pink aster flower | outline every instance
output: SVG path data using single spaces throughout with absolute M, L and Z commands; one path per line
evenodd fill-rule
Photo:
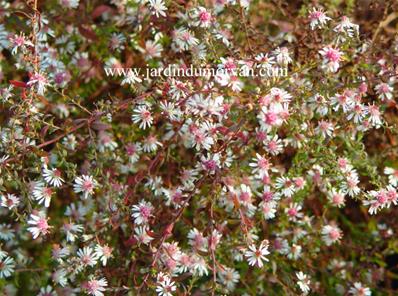
M 37 214 L 39 215 L 32 214 L 31 213 L 30 218 L 27 222 L 27 223 L 32 226 L 28 227 L 29 232 L 31 232 L 33 237 L 33 239 L 37 239 L 40 235 L 45 235 L 49 233 L 50 227 L 48 223 L 48 218 L 42 213 Z
M 310 21 L 310 26 L 313 31 L 316 28 L 320 28 L 324 26 L 327 22 L 327 21 L 331 20 L 331 18 L 327 16 L 323 10 L 321 9 L 317 9 L 314 7 L 312 11 L 311 10 L 308 17 Z
M 393 90 L 394 90 L 391 84 L 385 83 L 381 83 L 377 85 L 376 84 L 375 90 L 381 100 L 385 100 L 387 101 L 392 100 L 393 96 Z
M 342 232 L 337 226 L 331 225 L 327 225 L 322 228 L 322 238 L 326 245 L 329 246 L 339 241 L 342 237 Z
M 32 47 L 34 46 L 33 43 L 26 39 L 25 35 L 22 33 L 18 34 L 20 35 L 15 35 L 9 38 L 10 41 L 13 48 L 11 53 L 14 55 L 17 54 L 19 48 L 21 48 L 23 50 L 27 47 Z
M 134 222 L 138 225 L 145 224 L 147 224 L 150 218 L 153 214 L 152 213 L 154 209 L 151 203 L 146 201 L 142 201 L 138 204 L 133 206 L 132 209 L 132 217 L 134 218 Z
M 107 280 L 104 278 L 102 278 L 98 280 L 96 279 L 92 279 L 87 282 L 86 281 L 83 285 L 83 289 L 86 290 L 87 293 L 94 296 L 102 296 L 105 294 L 102 292 L 106 291 L 106 287 L 108 286 Z
M 92 195 L 97 184 L 96 180 L 91 176 L 87 175 L 81 175 L 83 176 L 75 178 L 75 183 L 73 187 L 75 193 L 83 193 L 83 199 L 86 199 Z
M 319 52 L 323 58 L 323 68 L 330 72 L 337 72 L 340 66 L 340 61 L 341 63 L 343 53 L 338 49 L 334 48 L 330 46 L 326 46 L 328 47 L 325 47 L 321 50 Z
M 194 25 L 197 26 L 205 28 L 207 28 L 209 27 L 211 23 L 212 17 L 211 13 L 206 10 L 207 9 L 203 7 L 199 7 L 194 10 L 193 15 L 192 15 L 195 20 Z
M 45 90 L 46 92 L 46 88 L 49 84 L 50 85 L 47 78 L 42 73 L 38 72 L 37 72 L 31 76 L 29 81 L 27 83 L 28 86 L 32 86 L 35 85 L 37 90 L 37 93 L 40 95 L 44 95 Z

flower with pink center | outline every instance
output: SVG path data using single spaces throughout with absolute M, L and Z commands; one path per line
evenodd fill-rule
M 32 86 L 35 85 L 37 90 L 37 93 L 42 96 L 43 96 L 47 86 L 50 85 L 47 78 L 42 73 L 38 72 L 36 72 L 31 76 L 29 81 L 27 83 L 28 86 Z
M 264 190 L 261 197 L 262 197 L 262 201 L 267 202 L 280 200 L 280 194 L 272 191 L 271 190 L 269 186 L 264 186 Z
M 272 126 L 276 124 L 278 120 L 278 114 L 274 112 L 270 111 L 266 113 L 264 113 L 265 120 L 264 120 L 266 124 Z
M 297 190 L 300 190 L 304 188 L 305 184 L 305 182 L 304 178 L 300 177 L 295 177 L 297 178 L 293 178 L 293 182 L 295 187 L 296 187 Z
M 159 273 L 157 277 L 157 284 L 156 291 L 158 294 L 158 296 L 172 296 L 174 291 L 176 291 L 176 287 L 175 284 L 168 275 L 161 273 Z
M 393 99 L 393 88 L 390 84 L 386 83 L 381 83 L 377 85 L 376 84 L 375 90 L 381 100 L 385 100 L 388 101 Z
M 220 161 L 220 156 L 218 153 L 214 153 L 216 154 L 210 155 L 206 157 L 202 155 L 201 158 L 201 163 L 202 169 L 210 174 L 214 174 L 215 173 L 217 169 L 219 169 L 221 164 Z
M 286 197 L 291 197 L 295 193 L 297 189 L 294 183 L 290 178 L 283 176 L 282 177 L 278 177 L 276 180 L 275 187 L 280 190 L 281 190 L 281 193 Z
M 351 170 L 353 168 L 348 159 L 344 158 L 339 158 L 337 161 L 338 166 L 341 171 L 343 172 L 347 172 Z
M 98 257 L 104 267 L 107 263 L 107 260 L 111 258 L 112 256 L 112 254 L 113 248 L 112 248 L 105 244 L 103 245 L 97 244 L 95 248 L 95 252 L 97 257 Z
M 389 184 L 395 187 L 397 187 L 398 185 L 398 169 L 393 168 L 389 167 L 386 167 L 384 170 L 384 175 L 385 173 L 388 177 Z
M 74 242 L 78 236 L 78 234 L 83 232 L 83 228 L 84 229 L 82 225 L 75 224 L 72 222 L 68 223 L 64 223 L 64 224 L 62 227 L 62 231 L 65 232 L 67 241 L 70 242 Z
M 260 210 L 263 215 L 265 220 L 273 219 L 275 217 L 276 213 L 277 203 L 274 201 L 264 201 L 260 203 Z
M 8 194 L 8 193 L 4 195 L 1 195 L 1 206 L 10 209 L 10 210 L 17 207 L 18 206 L 20 202 L 20 198 L 13 194 Z
M 267 133 L 265 131 L 259 130 L 257 127 L 256 132 L 256 137 L 257 141 L 262 142 L 266 140 L 267 138 Z
M 55 168 L 51 169 L 48 169 L 47 166 L 44 166 L 43 169 L 43 177 L 46 182 L 52 186 L 56 187 L 60 187 L 64 181 L 62 177 L 61 176 L 61 172 L 60 170 Z
M 383 190 L 382 190 L 378 192 L 377 193 L 375 197 L 377 201 L 380 205 L 382 205 L 386 204 L 388 200 L 386 192 Z
M 299 219 L 303 217 L 303 213 L 300 212 L 300 211 L 302 208 L 302 206 L 297 203 L 292 203 L 285 209 L 285 213 L 287 214 L 289 220 L 292 221 L 297 221 L 297 219 Z
M 334 128 L 334 124 L 331 122 L 323 120 L 320 120 L 318 123 L 318 127 L 314 130 L 323 137 L 325 138 L 328 137 L 332 137 L 333 135 Z
M 37 182 L 34 187 L 32 193 L 33 196 L 38 202 L 40 204 L 44 203 L 44 205 L 47 209 L 50 205 L 51 199 L 52 193 L 53 195 L 53 190 L 51 187 L 47 187 L 45 183 L 43 182 Z
M 33 43 L 26 39 L 25 35 L 22 33 L 19 34 L 21 35 L 14 35 L 14 36 L 9 38 L 10 41 L 13 47 L 12 52 L 10 52 L 14 55 L 17 54 L 19 48 L 21 48 L 23 51 L 27 46 L 32 47 L 34 46 Z
M 49 218 L 45 217 L 44 213 L 39 213 L 38 215 L 32 214 L 31 214 L 29 219 L 27 223 L 32 226 L 28 227 L 28 231 L 32 233 L 33 239 L 37 239 L 40 235 L 45 235 L 49 233 L 50 227 L 48 224 L 48 219 Z
M 148 3 L 151 9 L 152 13 L 153 14 L 157 17 L 161 16 L 166 17 L 166 14 L 167 8 L 165 5 L 164 0 L 149 0 Z
M 177 242 L 173 242 L 171 243 L 164 243 L 162 247 L 161 260 L 169 271 L 172 272 L 176 271 L 177 266 L 179 261 L 182 254 L 180 247 L 179 247 Z
M 98 183 L 97 182 L 92 176 L 88 175 L 81 175 L 83 176 L 75 178 L 75 183 L 73 187 L 75 193 L 83 193 L 83 199 L 87 199 L 89 197 L 94 193 L 94 189 L 96 188 Z
M 389 208 L 392 204 L 396 204 L 397 200 L 397 193 L 394 187 L 389 185 L 386 189 L 382 189 L 378 191 L 372 190 L 367 193 L 368 197 L 369 198 L 364 200 L 363 203 L 365 206 L 369 206 L 368 210 L 371 215 L 375 214 L 380 210 L 385 208 Z
M 288 48 L 284 47 L 278 47 L 273 52 L 276 58 L 277 63 L 280 65 L 286 66 L 288 64 L 292 62 L 292 57 L 291 59 L 290 54 Z
M 332 19 L 326 15 L 325 12 L 324 13 L 322 9 L 317 9 L 314 7 L 312 11 L 311 10 L 308 17 L 310 21 L 310 26 L 313 31 L 316 28 L 320 28 L 324 26 L 327 22 L 328 21 Z
M 252 159 L 252 161 L 249 165 L 251 168 L 252 166 L 252 174 L 257 176 L 257 177 L 261 179 L 264 176 L 268 175 L 268 171 L 270 170 L 271 166 L 271 165 L 270 161 L 266 158 L 257 153 L 256 152 L 256 157 Z
M 141 105 L 143 106 L 138 106 L 138 107 L 134 109 L 134 113 L 132 116 L 132 121 L 135 123 L 139 123 L 139 128 L 144 129 L 145 129 L 149 127 L 153 124 L 153 118 L 151 113 L 149 109 L 146 105 Z
M 135 233 L 134 237 L 137 241 L 139 245 L 142 244 L 148 245 L 153 239 L 151 232 L 151 230 L 145 226 L 138 226 L 140 227 L 135 227 L 134 231 Z
M 143 147 L 143 151 L 146 152 L 153 152 L 157 151 L 158 147 L 163 145 L 162 143 L 158 141 L 157 137 L 154 135 L 149 135 L 145 140 L 144 138 Z
M 238 91 L 237 92 L 241 91 L 244 84 L 239 78 L 239 77 L 235 75 L 231 75 L 229 78 L 228 86 L 234 91 Z
M 272 155 L 276 155 L 280 154 L 283 150 L 284 144 L 283 146 L 283 142 L 279 138 L 277 134 L 273 136 L 267 136 L 267 138 L 263 141 L 265 150 L 270 154 Z
M 337 72 L 337 69 L 338 71 L 340 65 L 338 64 L 341 62 L 343 53 L 338 49 L 334 48 L 330 46 L 326 46 L 328 47 L 325 47 L 321 50 L 319 52 L 323 58 L 323 66 L 327 71 L 332 72 Z
M 371 296 L 372 294 L 370 288 L 363 286 L 362 283 L 358 282 L 355 282 L 353 286 L 350 288 L 348 293 L 351 295 L 358 296 Z
M 267 107 L 263 106 L 260 113 L 259 113 L 257 117 L 259 120 L 260 125 L 262 130 L 269 131 L 273 128 L 279 126 L 288 118 L 289 114 L 288 108 L 288 104 L 274 103 L 273 103 L 268 106 Z
M 221 64 L 219 65 L 218 66 L 219 69 L 223 69 L 225 73 L 223 74 L 229 74 L 233 75 L 236 71 L 237 70 L 237 66 L 234 59 L 229 57 L 230 58 L 225 58 L 221 57 L 220 60 L 221 60 Z
M 126 153 L 129 158 L 130 163 L 134 163 L 138 161 L 140 152 L 141 152 L 142 148 L 140 144 L 141 143 L 130 143 L 126 145 L 125 150 L 126 148 Z
M 355 169 L 353 169 L 347 172 L 346 173 L 345 182 L 342 183 L 340 187 L 341 190 L 346 193 L 350 196 L 353 197 L 359 194 L 361 191 L 360 187 L 358 186 L 360 182 L 358 174 Z
M 77 251 L 77 255 L 80 260 L 81 265 L 84 267 L 91 266 L 91 267 L 97 264 L 98 258 L 97 254 L 95 253 L 91 247 L 85 247 L 82 249 L 80 249 Z
M 341 108 L 345 114 L 351 110 L 355 104 L 353 97 L 353 95 L 351 91 L 346 90 L 342 93 L 344 94 L 337 94 L 331 98 L 331 104 L 334 108 L 332 110 L 337 111 Z
M 178 188 L 164 189 L 163 188 L 163 192 L 166 198 L 166 205 L 169 206 L 171 205 L 176 208 L 180 208 L 184 201 L 184 199 L 185 195 L 180 187 L 176 187 Z
M 389 185 L 386 188 L 386 192 L 388 203 L 393 203 L 395 206 L 397 203 L 398 195 L 397 191 L 393 186 Z
M 142 201 L 138 204 L 133 206 L 132 209 L 132 216 L 134 219 L 134 223 L 138 224 L 136 225 L 146 224 L 148 223 L 150 218 L 150 217 L 154 215 L 152 214 L 154 209 L 151 203 L 146 201 Z
M 349 120 L 353 120 L 355 124 L 359 124 L 363 122 L 364 119 L 366 114 L 367 114 L 368 110 L 366 107 L 366 106 L 359 102 L 354 102 L 353 108 L 352 109 L 350 113 L 348 114 L 347 119 Z M 358 98 L 358 96 L 355 97 Z
M 212 18 L 211 13 L 206 10 L 206 8 L 202 7 L 198 7 L 198 8 L 194 10 L 193 17 L 196 21 L 194 23 L 195 26 L 204 27 L 202 28 L 207 28 L 210 26 Z
M 177 52 L 178 51 L 188 50 L 195 46 L 199 45 L 199 39 L 195 38 L 194 34 L 187 29 L 183 27 L 180 28 L 172 32 L 173 41 L 174 41 Z
M 202 233 L 197 230 L 198 229 L 194 228 L 189 231 L 188 236 L 189 242 L 188 242 L 191 246 L 197 250 L 204 251 L 206 251 L 208 242 L 205 238 Z
M 208 248 L 213 251 L 215 251 L 217 246 L 220 242 L 222 235 L 222 234 L 215 229 L 214 229 L 210 235 L 209 236 L 207 240 L 208 244 Z
M 379 106 L 375 105 L 369 105 L 367 108 L 367 112 L 369 116 L 369 118 L 368 119 L 370 124 L 376 128 L 379 128 L 382 124 L 381 112 Z
M 208 131 L 204 128 L 199 128 L 194 131 L 191 135 L 191 146 L 195 147 L 198 152 L 201 148 L 202 149 L 210 150 L 210 149 L 214 143 L 213 137 L 209 135 Z
M 291 101 L 292 97 L 288 92 L 283 89 L 282 89 L 275 87 L 270 90 L 270 95 L 271 103 L 288 103 Z
M 342 237 L 342 232 L 337 226 L 333 225 L 327 225 L 322 228 L 322 238 L 326 245 L 329 246 L 337 242 L 339 242 Z
M 161 57 L 161 52 L 162 54 L 163 49 L 162 45 L 155 41 L 149 40 L 148 39 L 145 43 L 145 47 L 144 49 L 140 48 L 139 49 L 141 52 L 145 54 L 145 59 L 148 60 Z
M 260 244 L 258 248 L 257 248 L 255 244 L 253 244 L 249 245 L 247 249 L 245 250 L 244 254 L 247 259 L 250 266 L 256 266 L 260 268 L 264 265 L 263 261 L 267 262 L 270 260 L 264 256 L 266 256 L 270 254 L 268 250 L 269 243 L 268 240 L 263 240 Z
M 248 185 L 244 184 L 241 184 L 238 193 L 238 199 L 240 203 L 246 206 L 251 204 L 252 200 L 252 193 L 251 189 Z
M 328 194 L 328 199 L 333 206 L 339 207 L 339 208 L 344 206 L 345 204 L 345 197 L 344 193 L 333 188 Z
M 106 291 L 106 287 L 108 286 L 107 280 L 104 278 L 102 278 L 98 280 L 96 279 L 92 279 L 87 282 L 86 281 L 83 285 L 83 289 L 89 294 L 95 296 L 102 296 L 104 295 L 103 292 Z
M 355 35 L 353 34 L 358 34 L 359 30 L 359 26 L 356 24 L 352 23 L 350 19 L 346 16 L 342 16 L 341 19 L 341 20 L 338 24 L 334 29 L 335 32 L 341 33 L 345 33 L 347 36 L 352 37 Z M 345 40 L 344 36 L 341 40 Z

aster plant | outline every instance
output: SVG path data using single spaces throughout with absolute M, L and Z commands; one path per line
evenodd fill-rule
M 251 0 L 183 1 L 155 0 L 92 0 L 0 1 L 0 295 L 160 295 L 397 295 L 398 211 L 398 140 L 397 125 L 398 3 L 394 1 L 273 1 Z M 192 67 L 214 70 L 215 75 L 147 75 L 161 69 L 186 70 Z M 276 73 L 282 68 L 284 75 L 256 75 L 261 72 Z

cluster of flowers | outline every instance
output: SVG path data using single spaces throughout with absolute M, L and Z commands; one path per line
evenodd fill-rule
M 286 30 L 268 37 L 258 27 L 266 28 L 281 12 L 259 9 L 248 1 L 225 0 L 208 7 L 163 0 L 99 1 L 59 0 L 46 3 L 1 2 L 0 18 L 8 21 L 0 26 L 0 50 L 7 59 L 0 59 L 0 218 L 0 292 L 5 295 L 16 295 L 19 289 L 40 295 L 76 295 L 83 292 L 90 295 L 156 294 L 161 296 L 203 294 L 263 295 L 268 294 L 371 295 L 372 291 L 388 291 L 385 256 L 394 252 L 394 221 L 381 217 L 395 214 L 398 201 L 397 131 L 393 116 L 397 109 L 394 67 L 398 54 L 398 40 L 381 53 L 360 35 L 360 27 L 347 17 L 333 18 L 318 7 L 302 5 L 307 17 L 292 16 L 298 31 Z M 144 82 L 132 72 L 121 81 L 105 76 L 104 67 L 164 67 L 169 63 L 185 69 L 189 63 L 200 66 L 216 66 L 226 71 L 214 77 L 155 78 Z M 249 70 L 254 68 L 288 67 L 289 77 L 237 77 L 236 69 Z M 252 17 L 262 20 L 251 24 Z

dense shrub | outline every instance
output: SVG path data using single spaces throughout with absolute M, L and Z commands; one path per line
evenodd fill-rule
M 398 4 L 394 1 L 266 1 L 232 0 L 197 1 L 139 0 L 81 1 L 77 0 L 41 1 L 0 1 L 0 197 L 0 287 L 2 295 L 224 295 L 394 295 L 398 273 L 394 268 L 398 249 L 397 231 L 398 173 L 396 78 L 398 59 Z M 218 70 L 215 75 L 145 76 L 155 68 Z M 284 75 L 260 76 L 259 71 L 285 70 Z

